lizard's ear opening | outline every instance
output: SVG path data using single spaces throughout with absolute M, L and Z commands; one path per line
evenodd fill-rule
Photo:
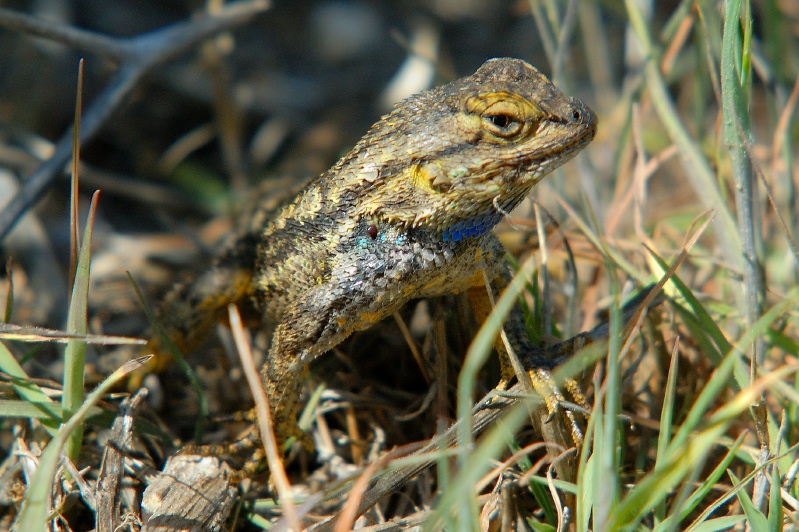
M 445 193 L 452 187 L 452 180 L 442 167 L 434 162 L 427 162 L 423 164 L 416 164 L 411 167 L 410 177 L 415 187 L 432 192 L 439 193 Z

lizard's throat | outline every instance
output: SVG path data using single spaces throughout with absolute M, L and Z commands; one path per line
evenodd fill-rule
M 508 215 L 509 211 L 516 207 L 524 196 L 517 198 L 510 198 L 503 200 L 498 197 L 495 198 L 490 208 L 485 211 L 463 219 L 453 221 L 452 224 L 442 231 L 441 235 L 443 242 L 457 242 L 467 238 L 482 236 L 488 232 L 504 218 Z
M 491 214 L 461 220 L 456 222 L 442 232 L 442 240 L 445 242 L 457 242 L 467 238 L 483 236 L 495 226 L 505 216 L 496 212 Z

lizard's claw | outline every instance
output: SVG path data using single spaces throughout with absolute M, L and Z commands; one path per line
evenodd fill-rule
M 573 441 L 577 447 L 582 446 L 584 439 L 583 433 L 576 418 L 575 414 L 570 408 L 563 408 L 562 404 L 566 402 L 562 392 L 554 381 L 550 372 L 546 369 L 538 368 L 527 371 L 528 378 L 536 392 L 540 394 L 544 401 L 549 415 L 545 421 L 547 423 L 553 422 L 559 411 L 565 415 L 569 425 Z M 565 387 L 574 401 L 581 407 L 588 409 L 588 405 L 585 396 L 577 382 L 569 378 L 565 383 Z

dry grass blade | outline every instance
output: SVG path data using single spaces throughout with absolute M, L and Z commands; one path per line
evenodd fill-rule
M 87 344 L 106 345 L 146 345 L 146 340 L 138 338 L 106 335 L 82 334 L 33 326 L 24 326 L 12 324 L 0 324 L 0 339 L 24 342 L 45 342 L 66 343 L 71 340 L 79 340 Z
M 291 486 L 287 477 L 275 436 L 269 402 L 258 371 L 255 366 L 248 336 L 244 329 L 241 317 L 235 305 L 230 305 L 228 309 L 231 328 L 244 373 L 253 395 L 259 422 L 259 430 L 266 453 L 266 458 L 270 473 L 273 479 L 279 495 L 282 507 L 289 525 L 295 530 L 300 530 L 299 519 L 293 497 Z
M 80 228 L 78 216 L 79 204 L 79 185 L 80 143 L 80 136 L 82 105 L 84 66 L 84 59 L 79 60 L 76 95 L 74 123 L 72 134 L 72 151 L 70 207 L 70 274 L 69 279 L 70 285 L 74 285 L 78 263 L 78 256 L 80 248 Z

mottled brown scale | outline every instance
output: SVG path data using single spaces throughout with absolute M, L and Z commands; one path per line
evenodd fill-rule
M 216 321 L 224 318 L 227 303 L 239 303 L 256 310 L 265 326 L 275 327 L 262 377 L 272 406 L 279 441 L 296 433 L 296 407 L 310 362 L 345 339 L 352 331 L 365 329 L 396 311 L 412 298 L 445 295 L 483 286 L 484 270 L 497 291 L 510 279 L 501 244 L 489 230 L 514 208 L 541 178 L 574 156 L 593 139 L 596 122 L 593 112 L 579 100 L 564 95 L 543 75 L 521 59 L 490 59 L 472 75 L 405 99 L 375 125 L 345 157 L 311 183 L 291 202 L 277 212 L 265 226 L 239 239 L 211 268 L 192 283 L 178 288 L 167 298 L 160 315 L 172 339 L 189 348 Z M 515 310 L 505 327 L 512 344 L 527 368 L 549 369 L 559 362 L 546 357 L 526 337 L 520 310 Z

